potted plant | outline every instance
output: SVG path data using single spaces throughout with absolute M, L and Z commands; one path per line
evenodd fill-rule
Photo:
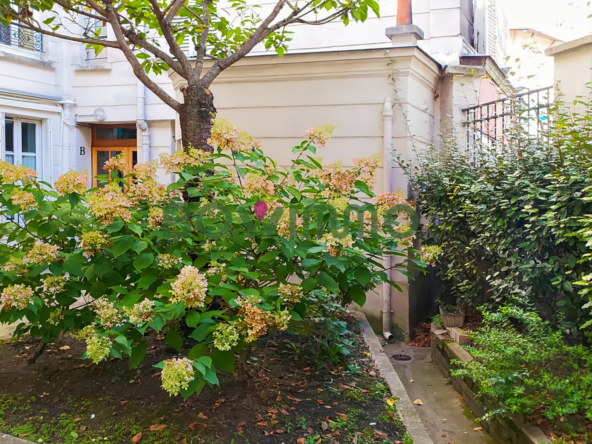
M 466 313 L 464 308 L 444 303 L 441 299 L 436 299 L 439 306 L 441 318 L 441 322 L 445 328 L 452 327 L 462 327 L 465 322 Z

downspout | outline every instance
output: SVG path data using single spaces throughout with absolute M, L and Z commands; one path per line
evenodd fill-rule
M 393 105 L 390 98 L 385 98 L 383 110 L 383 142 L 384 146 L 383 153 L 383 190 L 388 193 L 392 191 L 392 151 L 393 117 Z M 391 316 L 392 312 L 391 305 L 391 286 L 389 282 L 383 282 L 383 307 L 382 311 L 383 331 L 384 338 L 389 342 L 394 342 L 395 338 L 391 331 Z M 391 275 L 392 257 L 386 254 L 384 260 L 387 276 L 387 280 L 391 281 Z
M 142 131 L 141 142 L 141 156 L 139 160 L 142 162 L 147 162 L 151 160 L 150 151 L 150 132 L 149 127 L 146 121 L 145 106 L 146 86 L 139 80 L 137 80 L 137 126 Z

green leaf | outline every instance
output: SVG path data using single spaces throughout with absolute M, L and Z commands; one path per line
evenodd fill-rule
M 213 365 L 217 368 L 231 373 L 234 372 L 234 351 L 221 351 L 214 347 L 209 355 L 212 359 Z
M 317 279 L 313 278 L 307 278 L 301 282 L 301 286 L 304 292 L 307 292 L 312 290 L 316 287 L 318 283 Z
M 119 335 L 115 337 L 114 341 L 121 347 L 122 351 L 123 351 L 128 354 L 131 354 L 131 347 L 130 347 L 128 338 L 122 335 Z
M 182 389 L 181 394 L 185 401 L 188 397 L 195 393 L 198 397 L 202 390 L 205 385 L 205 381 L 203 377 L 199 372 L 195 372 L 193 376 L 194 379 L 188 384 L 188 388 L 186 390 Z
M 362 286 L 366 286 L 367 284 L 371 282 L 372 277 L 372 273 L 366 268 L 359 268 L 355 270 L 354 275 L 357 282 L 359 284 Z
M 149 276 L 145 276 L 141 278 L 137 285 L 138 289 L 143 289 L 147 288 L 158 279 L 158 276 L 150 275 Z
M 285 186 L 284 189 L 286 190 L 295 197 L 297 201 L 300 201 L 302 197 L 301 193 L 298 190 L 294 188 L 289 186 Z
M 273 250 L 263 254 L 261 257 L 260 256 L 258 261 L 261 262 L 268 262 L 276 258 L 280 251 L 278 250 Z
M 196 311 L 189 311 L 186 316 L 186 323 L 189 327 L 196 328 L 200 321 L 200 314 Z
M 131 236 L 123 236 L 113 242 L 112 251 L 115 258 L 116 258 L 131 248 L 135 244 L 135 239 Z
M 180 351 L 183 345 L 183 339 L 181 335 L 178 331 L 174 330 L 170 330 L 166 337 L 166 341 L 168 345 L 175 349 L 175 350 Z
M 142 341 L 133 348 L 129 362 L 129 368 L 130 370 L 134 368 L 140 364 L 143 360 L 146 354 L 147 348 L 147 341 Z
M 352 300 L 353 301 L 361 307 L 363 307 L 366 301 L 366 294 L 362 287 L 358 286 L 355 286 L 350 288 L 349 294 Z
M 204 355 L 207 349 L 208 345 L 207 343 L 201 342 L 203 343 L 196 344 L 190 351 L 187 356 L 190 360 L 194 361 L 196 360 Z
M 139 254 L 140 253 L 148 247 L 148 243 L 144 241 L 138 241 L 136 242 L 135 242 L 132 248 L 135 251 Z
M 151 265 L 154 261 L 154 255 L 151 253 L 143 253 L 134 259 L 133 264 L 136 269 L 137 270 L 141 270 L 146 268 Z
M 319 283 L 325 288 L 333 293 L 337 293 L 339 292 L 339 288 L 337 282 L 331 277 L 325 273 L 321 273 L 319 277 Z

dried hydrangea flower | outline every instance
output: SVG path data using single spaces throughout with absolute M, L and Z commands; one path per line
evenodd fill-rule
M 125 160 L 124 153 L 121 153 L 104 162 L 103 169 L 108 172 L 115 171 L 125 172 L 127 169 L 127 163 Z
M 160 226 L 163 222 L 163 218 L 164 214 L 163 209 L 159 207 L 151 207 L 148 214 L 149 218 L 149 227 L 156 227 Z
M 42 281 L 42 287 L 44 299 L 45 302 L 48 303 L 50 299 L 46 295 L 52 296 L 52 297 L 59 293 L 63 291 L 66 282 L 66 278 L 62 276 L 51 275 L 46 278 Z
M 11 307 L 14 307 L 18 309 L 25 309 L 30 304 L 35 304 L 32 299 L 34 292 L 32 288 L 28 286 L 20 284 L 5 287 L 0 296 L 0 299 L 2 310 L 7 310 Z
M 303 292 L 302 288 L 298 285 L 294 284 L 280 284 L 278 290 L 279 295 L 283 300 L 285 305 L 291 308 L 296 304 L 300 302 L 302 298 Z
M 111 182 L 106 186 L 97 190 L 88 197 L 89 212 L 95 216 L 101 222 L 106 225 L 110 225 L 114 222 L 115 218 L 119 217 L 128 222 L 132 220 L 132 215 L 130 209 L 133 205 L 129 198 L 124 194 L 117 183 Z
M 233 324 L 220 323 L 217 328 L 213 333 L 214 343 L 214 347 L 222 351 L 227 351 L 239 344 L 239 334 L 237 329 Z
M 171 302 L 185 302 L 186 306 L 192 308 L 204 307 L 208 284 L 205 275 L 201 274 L 198 269 L 192 266 L 186 266 L 181 269 L 181 273 L 177 276 L 177 280 L 171 284 L 172 288 L 171 293 L 172 295 Z
M 92 309 L 96 314 L 99 319 L 100 324 L 107 329 L 121 326 L 125 321 L 125 319 L 122 312 L 114 306 L 114 303 L 109 301 L 106 298 L 102 297 L 93 302 Z
M 342 239 L 338 239 L 330 233 L 325 233 L 319 241 L 327 246 L 329 254 L 334 257 L 339 253 L 341 257 L 341 248 L 351 248 L 354 242 L 352 237 L 353 236 L 349 235 Z
M 27 185 L 29 182 L 34 181 L 38 174 L 37 172 L 23 165 L 18 164 L 14 165 L 0 159 L 0 181 L 4 183 L 14 183 L 20 181 L 23 185 Z
M 41 241 L 36 241 L 35 244 L 22 260 L 22 264 L 41 264 L 51 262 L 57 258 L 59 249 L 57 246 L 52 245 L 44 243 Z
M 265 177 L 261 175 L 252 173 L 248 175 L 244 184 L 244 188 L 243 192 L 246 197 L 251 197 L 255 195 L 265 196 L 269 196 L 274 195 L 275 191 L 275 187 L 274 183 L 270 181 Z
M 198 150 L 194 148 L 190 148 L 188 151 L 180 150 L 171 155 L 164 153 L 160 154 L 160 162 L 167 173 L 181 172 L 185 169 L 202 165 L 206 162 L 210 154 L 210 153 L 202 150 Z
M 177 266 L 181 264 L 182 264 L 182 259 L 179 257 L 175 256 L 171 254 L 159 254 L 157 257 L 158 263 L 162 268 L 169 269 Z
M 110 243 L 107 236 L 103 235 L 97 231 L 88 231 L 90 232 L 83 233 L 81 237 L 81 241 L 79 245 L 80 248 L 85 250 L 87 255 L 90 256 L 94 255 L 96 253 L 100 253 L 103 249 L 108 247 Z
M 161 373 L 162 384 L 162 388 L 168 392 L 172 396 L 178 395 L 182 389 L 185 390 L 188 388 L 189 384 L 194 378 L 194 373 L 193 362 L 185 357 L 181 359 L 171 359 L 164 361 L 164 367 Z
M 22 190 L 16 190 L 11 197 L 11 200 L 14 205 L 19 205 L 23 211 L 27 211 L 32 210 L 38 208 L 38 204 L 35 199 L 35 197 L 32 193 Z
M 290 312 L 286 309 L 279 311 L 270 311 L 266 312 L 267 324 L 271 327 L 275 328 L 280 331 L 284 331 L 288 328 L 291 317 Z
M 238 313 L 239 319 L 237 323 L 237 327 L 242 330 L 244 330 L 245 340 L 247 342 L 253 342 L 263 335 L 267 332 L 267 319 L 263 310 L 256 304 L 260 302 L 259 299 L 253 296 L 246 296 L 248 297 L 238 298 L 237 303 L 239 308 Z
M 315 144 L 324 147 L 330 138 L 335 129 L 335 125 L 330 124 L 319 127 L 312 127 L 306 130 L 304 134 L 304 138 L 310 142 L 311 144 Z
M 151 322 L 154 318 L 153 310 L 155 302 L 145 298 L 142 302 L 134 304 L 134 306 L 130 308 L 125 306 L 123 309 L 127 317 L 129 322 L 135 324 L 142 324 L 147 322 Z
M 357 179 L 364 182 L 368 184 L 373 184 L 375 180 L 375 176 L 377 168 L 381 165 L 382 161 L 382 155 L 375 155 L 370 157 L 354 158 L 353 161 L 354 165 L 356 165 L 356 170 L 358 175 Z
M 68 171 L 68 172 L 59 177 L 55 184 L 55 188 L 58 193 L 63 196 L 68 194 L 75 193 L 82 195 L 86 192 L 88 180 L 88 174 L 82 173 L 75 171 Z
M 259 148 L 261 143 L 245 132 L 240 131 L 225 119 L 215 119 L 210 138 L 208 140 L 208 144 L 214 148 L 219 147 L 224 151 L 232 150 L 233 151 L 250 151 L 252 147 Z

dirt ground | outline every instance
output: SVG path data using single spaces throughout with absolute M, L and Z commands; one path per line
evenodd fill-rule
M 128 370 L 128 361 L 115 359 L 96 365 L 80 359 L 85 345 L 71 338 L 53 342 L 35 364 L 27 366 L 26 359 L 36 345 L 31 341 L 5 342 L 0 348 L 0 431 L 35 442 L 84 444 L 96 442 L 119 443 L 139 442 L 144 443 L 342 443 L 355 441 L 359 444 L 403 441 L 404 427 L 399 421 L 389 399 L 387 388 L 372 366 L 360 333 L 350 333 L 355 346 L 345 365 L 336 367 L 320 364 L 309 351 L 310 343 L 306 337 L 283 335 L 269 340 L 267 355 L 263 363 L 267 339 L 263 337 L 254 349 L 249 365 L 255 376 L 243 383 L 230 373 L 219 372 L 220 387 L 205 388 L 199 397 L 193 396 L 186 401 L 179 397 L 170 397 L 160 386 L 159 370 L 152 365 L 178 354 L 160 337 L 151 336 L 148 354 L 143 364 L 134 370 Z M 181 353 L 185 355 L 193 344 L 187 342 Z

